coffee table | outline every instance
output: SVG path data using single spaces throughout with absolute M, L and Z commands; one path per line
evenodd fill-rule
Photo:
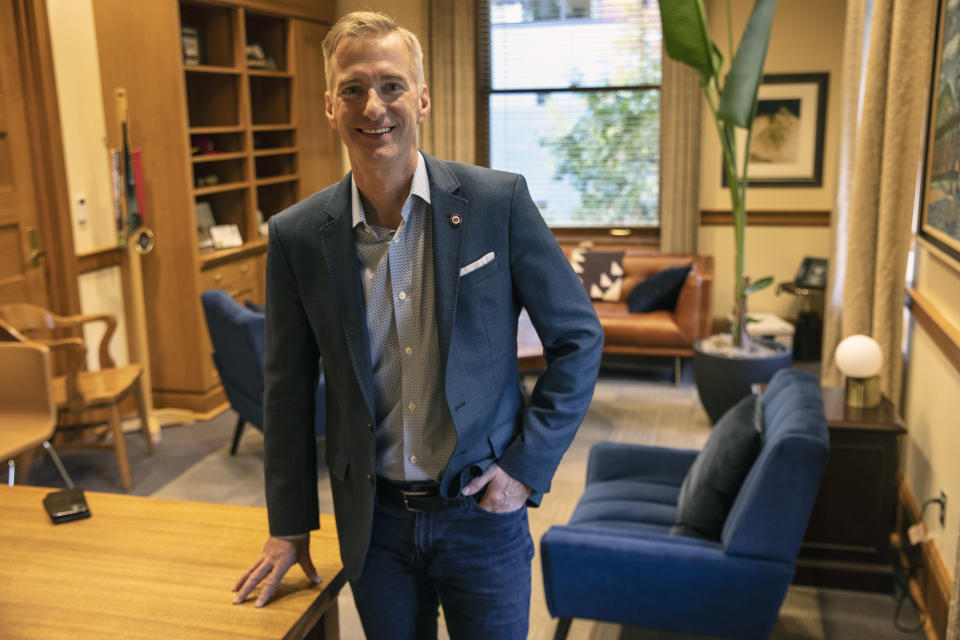
M 313 587 L 298 566 L 292 567 L 266 607 L 254 608 L 256 591 L 245 603 L 233 606 L 231 587 L 258 555 L 267 537 L 267 516 L 264 508 L 172 501 L 124 495 L 86 492 L 91 518 L 53 525 L 41 504 L 49 488 L 0 486 L 0 635 L 4 638 L 175 638 L 179 639 L 250 638 L 338 638 L 337 595 L 345 582 L 333 516 L 321 515 L 321 529 L 311 534 L 311 556 L 323 583 Z

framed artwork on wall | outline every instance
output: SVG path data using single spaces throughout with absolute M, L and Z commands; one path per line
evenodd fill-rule
M 750 150 L 750 158 L 747 171 L 750 187 L 821 187 L 823 179 L 823 162 L 826 110 L 829 74 L 824 72 L 819 73 L 765 74 L 758 93 L 758 104 Z M 737 130 L 737 144 L 742 158 L 746 137 L 743 130 Z M 722 173 L 722 185 L 727 186 L 726 174 Z
M 960 261 L 960 77 L 960 54 L 954 41 L 960 36 L 960 7 L 954 2 L 940 1 L 937 37 L 935 41 L 932 87 L 926 137 L 926 159 L 924 165 L 924 186 L 919 228 L 920 236 L 946 253 L 956 261 Z

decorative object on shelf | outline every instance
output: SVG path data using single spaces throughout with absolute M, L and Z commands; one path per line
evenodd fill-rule
M 754 135 L 749 150 L 747 176 L 750 186 L 763 187 L 821 187 L 822 180 L 826 107 L 829 73 L 799 73 L 765 75 L 758 90 L 757 109 L 753 125 Z M 745 149 L 746 132 L 739 129 L 737 137 L 737 149 Z M 727 174 L 722 171 L 722 185 L 728 187 Z
M 200 135 L 191 135 L 191 155 L 203 155 L 215 153 L 214 144 L 213 140 L 210 136 Z
M 750 392 L 751 383 L 767 382 L 777 369 L 791 365 L 790 349 L 777 343 L 763 345 L 749 337 L 746 327 L 748 319 L 747 295 L 773 284 L 770 276 L 752 282 L 745 274 L 746 202 L 750 148 L 758 106 L 758 98 L 770 36 L 776 0 L 757 0 L 728 70 L 724 69 L 719 47 L 710 39 L 708 22 L 702 0 L 660 0 L 660 12 L 665 49 L 671 58 L 696 70 L 723 149 L 723 167 L 730 193 L 734 235 L 734 301 L 730 336 L 725 340 L 716 336 L 702 340 L 695 345 L 694 374 L 701 400 L 714 423 L 730 407 Z M 727 23 L 731 25 L 730 7 L 727 3 Z M 731 26 L 729 51 L 734 51 Z M 742 148 L 737 143 L 738 132 L 743 139 Z
M 269 70 L 276 70 L 276 64 L 273 58 L 266 55 L 260 43 L 250 43 L 246 45 L 247 66 L 251 68 Z
M 265 220 L 262 212 L 260 208 L 257 208 L 256 212 L 258 233 L 262 237 L 267 237 L 268 233 L 268 224 Z
M 195 187 L 200 188 L 211 186 L 219 184 L 219 177 L 215 174 L 209 174 L 202 176 L 197 176 L 195 180 Z
M 193 26 L 183 25 L 181 28 L 181 39 L 184 65 L 191 66 L 195 66 L 203 64 L 202 46 L 202 33 L 200 29 Z
M 960 53 L 955 42 L 960 34 L 960 6 L 941 0 L 939 10 L 939 31 L 934 51 L 935 61 L 926 136 L 926 160 L 924 164 L 924 187 L 919 234 L 921 238 L 947 254 L 952 259 L 946 263 L 960 269 L 960 168 L 960 101 L 955 94 L 956 79 L 960 70 Z
M 211 205 L 206 201 L 197 201 L 195 206 L 198 238 L 198 249 L 207 249 L 213 247 L 213 242 L 210 236 L 210 228 L 216 224 Z
M 883 362 L 883 353 L 878 343 L 871 336 L 856 334 L 843 339 L 837 346 L 834 357 L 837 366 L 846 378 L 845 391 L 846 405 L 857 408 L 874 408 L 879 406 L 882 398 L 879 375 Z
M 235 224 L 224 224 L 210 227 L 209 232 L 211 238 L 215 249 L 237 248 L 243 246 L 243 241 L 239 227 Z

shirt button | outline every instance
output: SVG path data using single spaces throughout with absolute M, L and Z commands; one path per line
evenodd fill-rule
M 408 405 L 409 410 L 411 411 L 415 410 L 416 406 L 416 404 L 412 402 Z
M 413 351 L 412 347 L 408 347 L 410 346 L 406 347 L 405 352 L 407 355 L 411 355 L 413 352 Z
M 409 461 L 412 463 L 416 463 L 417 461 L 417 457 L 416 455 L 412 455 L 411 457 L 410 455 Z
M 400 293 L 399 291 L 398 298 L 401 300 L 405 300 L 406 298 L 406 293 L 402 291 Z

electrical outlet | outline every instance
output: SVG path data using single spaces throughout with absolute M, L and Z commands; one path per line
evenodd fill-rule
M 945 527 L 945 516 L 947 501 L 947 497 L 945 491 L 941 490 L 939 495 L 940 501 L 940 513 L 939 520 L 941 527 Z

